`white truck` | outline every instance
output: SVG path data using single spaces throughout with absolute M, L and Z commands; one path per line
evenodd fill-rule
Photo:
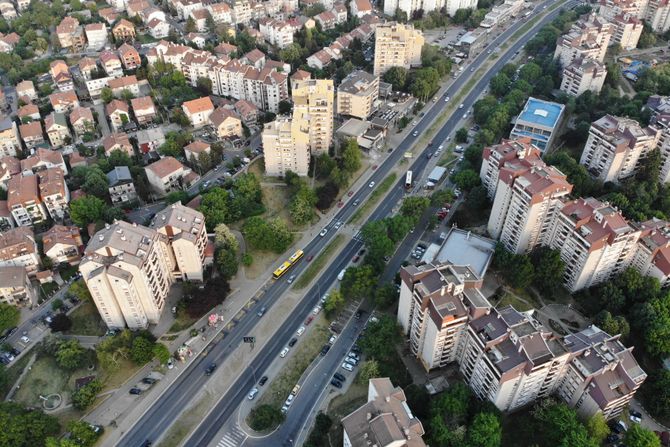
M 341 270 L 337 277 L 338 281 L 342 281 L 344 277 L 345 273 L 347 269 L 346 268 Z

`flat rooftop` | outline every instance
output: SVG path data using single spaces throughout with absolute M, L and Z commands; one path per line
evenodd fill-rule
M 435 244 L 431 245 L 424 255 L 423 261 L 427 262 L 440 263 L 448 262 L 457 265 L 469 265 L 472 270 L 482 279 L 492 259 L 496 244 L 494 240 L 477 235 L 469 231 L 456 228 L 451 228 L 444 243 L 440 247 Z M 433 248 L 433 245 L 440 248 Z M 428 260 L 428 255 L 432 258 Z
M 531 97 L 530 97 L 519 116 L 517 121 L 521 121 L 534 124 L 540 126 L 550 128 L 554 128 L 558 122 L 564 109 L 563 105 L 557 103 L 545 101 Z

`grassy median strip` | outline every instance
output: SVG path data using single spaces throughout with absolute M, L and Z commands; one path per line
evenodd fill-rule
M 301 289 L 307 286 L 326 264 L 334 253 L 344 240 L 344 235 L 338 234 L 319 254 L 311 263 L 309 266 L 295 283 L 293 289 Z
M 371 194 L 368 200 L 363 204 L 359 208 L 354 214 L 350 220 L 350 223 L 354 224 L 358 223 L 361 219 L 378 201 L 392 186 L 396 180 L 398 174 L 392 173 L 384 179 Z

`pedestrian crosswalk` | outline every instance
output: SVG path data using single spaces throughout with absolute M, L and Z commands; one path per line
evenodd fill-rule
M 218 442 L 217 447 L 238 447 L 242 445 L 248 436 L 243 430 L 236 424 L 230 428 Z

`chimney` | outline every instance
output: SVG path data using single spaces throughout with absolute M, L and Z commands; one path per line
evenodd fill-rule
M 387 403 L 390 402 L 390 396 L 386 396 L 385 399 L 385 400 Z
M 367 421 L 371 420 L 372 416 L 373 415 L 369 412 L 367 413 L 366 414 L 366 419 Z
M 446 285 L 442 285 L 440 292 L 440 296 L 444 296 L 446 292 Z

